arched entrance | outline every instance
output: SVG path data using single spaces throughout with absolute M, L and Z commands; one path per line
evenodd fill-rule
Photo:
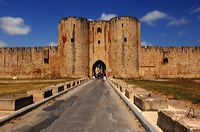
M 104 62 L 100 60 L 97 61 L 93 64 L 92 71 L 94 77 L 97 78 L 103 78 L 101 77 L 106 76 L 106 66 Z

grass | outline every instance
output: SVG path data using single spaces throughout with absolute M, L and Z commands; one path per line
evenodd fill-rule
M 188 100 L 192 101 L 192 103 L 196 104 L 200 104 L 200 83 L 195 82 L 191 80 L 178 80 L 160 81 L 156 81 L 142 80 L 138 80 L 124 79 L 124 81 L 130 84 L 133 84 L 140 87 L 145 89 L 149 91 L 162 93 L 166 95 L 170 98 L 181 100 Z
M 57 84 L 68 81 L 70 81 L 66 79 L 64 80 L 50 80 L 44 81 L 43 79 L 43 81 L 27 80 L 0 80 L 0 96 L 16 93 L 25 93 L 29 90 L 44 88 L 44 87 L 52 85 Z

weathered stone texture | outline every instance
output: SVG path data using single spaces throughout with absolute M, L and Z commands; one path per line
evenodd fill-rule
M 110 34 L 111 41 L 110 48 L 110 66 L 112 73 L 113 76 L 117 77 L 130 78 L 134 77 L 138 77 L 138 71 L 139 73 L 138 66 L 138 47 L 139 43 L 138 25 L 139 21 L 134 18 L 128 17 L 115 17 L 117 18 L 113 18 L 110 22 L 111 23 L 110 26 L 111 27 Z
M 153 95 L 150 96 L 145 94 L 136 94 L 138 95 L 134 95 L 134 101 L 135 105 L 143 111 L 156 111 L 160 109 L 167 109 L 168 107 L 168 99 L 163 97 L 160 97 L 155 95 L 151 96 Z
M 104 62 L 107 68 L 106 69 L 108 72 L 109 64 L 109 56 L 110 36 L 110 27 L 108 22 L 104 21 L 98 21 L 100 22 L 92 21 L 94 22 L 90 22 L 89 37 L 89 76 L 93 76 L 93 70 L 92 72 L 93 65 L 96 61 L 100 60 Z M 98 30 L 99 28 L 99 32 Z
M 0 111 L 13 111 L 18 110 L 24 107 L 33 103 L 33 96 L 31 95 L 21 94 L 17 94 L 11 95 L 13 94 L 9 95 L 8 95 L 0 97 Z
M 198 115 L 196 115 L 193 119 L 192 117 L 188 117 L 188 111 L 180 110 L 162 110 L 158 112 L 158 116 L 157 125 L 165 132 L 200 132 L 200 116 Z
M 111 76 L 125 78 L 200 78 L 200 47 L 141 47 L 140 40 L 140 23 L 136 18 L 130 17 L 116 17 L 108 21 L 89 21 L 84 18 L 69 17 L 60 19 L 58 26 L 58 47 L 43 47 L 21 48 L 0 48 L 0 78 L 10 78 L 14 77 L 23 78 L 60 78 L 64 77 L 73 78 L 84 77 L 88 76 L 93 77 L 93 64 L 99 60 L 106 64 L 106 75 Z
M 139 69 L 141 78 L 175 78 L 200 78 L 200 47 L 142 47 L 140 50 L 140 55 L 139 59 L 140 61 L 140 65 Z M 165 62 L 165 59 L 169 60 L 167 61 L 169 62 Z
M 56 78 L 60 76 L 59 73 L 59 68 L 57 52 L 57 47 L 33 47 L 31 48 L 0 48 L 0 77 L 3 78 L 11 78 L 16 76 L 19 78 Z M 44 64 L 44 53 L 47 52 L 48 54 L 48 64 Z
M 63 19 L 61 20 L 58 28 L 59 38 L 58 43 L 59 41 L 59 52 L 61 65 L 61 69 L 60 70 L 61 76 L 70 77 L 83 77 L 88 76 L 88 62 L 89 48 L 88 50 L 89 44 L 88 45 L 89 36 L 88 38 L 89 32 L 89 23 L 87 19 L 81 18 L 71 17 L 67 17 L 69 18 Z

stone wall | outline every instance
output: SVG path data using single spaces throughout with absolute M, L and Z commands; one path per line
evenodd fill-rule
M 140 68 L 140 77 L 143 78 L 200 78 L 200 47 L 142 47 L 140 50 L 139 66 Z
M 57 58 L 58 52 L 57 47 L 27 47 L 29 48 L 24 47 L 22 48 L 0 48 L 0 78 L 11 78 L 15 77 L 22 78 L 56 78 L 60 76 L 59 73 L 59 66 Z

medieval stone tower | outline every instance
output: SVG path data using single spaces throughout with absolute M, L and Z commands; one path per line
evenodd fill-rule
M 109 21 L 89 21 L 83 18 L 69 17 L 67 18 L 63 18 L 59 23 L 58 29 L 59 33 L 59 37 L 58 41 L 59 45 L 58 48 L 60 54 L 60 58 L 63 66 L 61 69 L 61 76 L 75 77 L 88 76 L 93 76 L 95 68 L 99 65 L 102 65 L 107 76 L 111 76 L 120 77 L 138 77 L 139 73 L 138 62 L 138 50 L 140 46 L 140 24 L 136 18 L 128 17 L 118 17 L 114 18 Z
M 72 77 L 83 77 L 88 76 L 88 72 L 89 72 L 88 68 L 89 56 L 89 24 L 87 19 L 82 18 L 68 17 L 69 18 L 64 18 L 59 22 L 58 29 L 58 49 L 60 58 L 60 62 L 62 66 L 60 69 L 60 74 L 61 76 Z
M 15 76 L 19 78 L 62 78 L 64 77 L 69 78 L 90 77 L 95 76 L 100 73 L 107 76 L 123 78 L 196 78 L 200 78 L 200 47 L 169 47 L 141 46 L 140 39 L 140 23 L 136 18 L 124 16 L 125 17 L 117 17 L 113 18 L 109 21 L 90 21 L 84 18 L 72 17 L 63 18 L 59 21 L 58 28 L 58 46 L 50 47 L 52 46 L 44 47 L 32 47 L 0 48 L 0 78 L 11 78 Z

